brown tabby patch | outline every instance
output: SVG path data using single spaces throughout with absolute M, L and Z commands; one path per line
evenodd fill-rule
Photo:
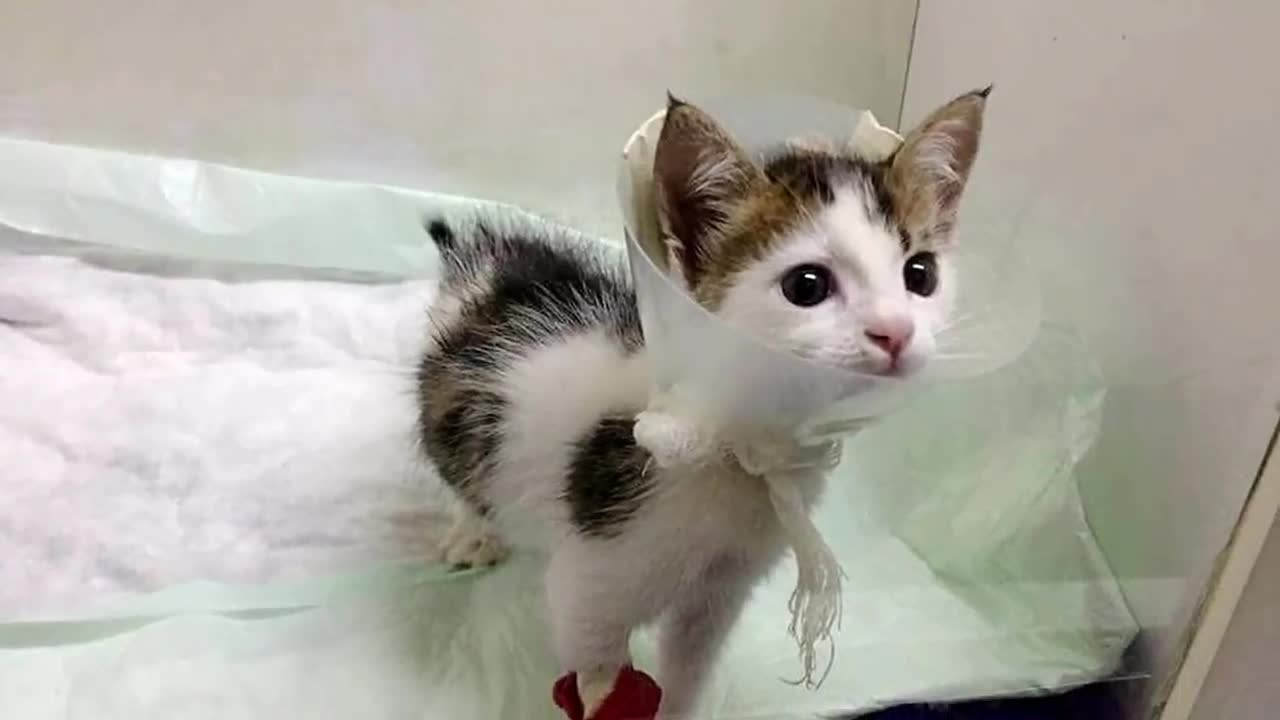
M 769 181 L 741 200 L 729 215 L 710 256 L 703 265 L 702 272 L 693 284 L 697 299 L 712 310 L 718 307 L 736 275 L 768 255 L 789 234 L 801 228 L 834 201 L 837 188 L 850 185 L 856 188 L 870 218 L 895 231 L 898 226 L 893 210 L 894 204 L 885 182 L 888 165 L 884 163 L 870 163 L 855 157 L 822 150 L 793 147 L 764 163 L 764 172 Z M 907 237 L 900 233 L 905 247 Z

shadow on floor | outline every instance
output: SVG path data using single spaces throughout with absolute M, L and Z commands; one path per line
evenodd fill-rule
M 922 705 L 900 706 L 862 716 L 857 720 L 1124 720 L 1125 699 L 1131 697 L 1139 680 L 1122 680 L 1089 685 L 1059 695 L 974 701 L 947 705 Z

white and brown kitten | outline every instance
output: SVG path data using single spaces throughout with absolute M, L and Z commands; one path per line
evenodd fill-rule
M 689 713 L 715 654 L 753 588 L 787 549 L 764 483 L 733 462 L 695 469 L 659 468 L 635 439 L 636 418 L 649 403 L 649 364 L 634 294 L 622 263 L 564 239 L 479 224 L 465 230 L 436 219 L 428 228 L 442 255 L 446 275 L 431 315 L 435 331 L 418 373 L 421 436 L 427 454 L 458 498 L 456 521 L 442 548 L 449 563 L 490 564 L 503 559 L 506 541 L 536 545 L 549 555 L 545 586 L 555 650 L 564 670 L 577 672 L 584 701 L 590 709 L 607 694 L 618 669 L 629 662 L 629 633 L 646 623 L 659 622 L 662 717 L 673 718 Z M 955 295 L 950 242 L 958 203 L 977 151 L 987 89 L 962 95 L 931 114 L 888 160 L 872 162 L 843 149 L 785 148 L 757 163 L 707 113 L 673 98 L 656 148 L 654 173 L 664 239 L 677 269 L 698 301 L 727 322 L 774 345 L 822 362 L 883 374 L 910 374 L 927 362 Z M 802 492 L 811 505 L 823 482 L 817 477 Z

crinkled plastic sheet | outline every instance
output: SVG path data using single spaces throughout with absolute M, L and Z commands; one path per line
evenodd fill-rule
M 811 713 L 855 712 L 901 701 L 940 700 L 1058 688 L 1112 674 L 1136 629 L 1083 515 L 1072 469 L 1096 434 L 1106 388 L 1070 329 L 1046 326 L 1025 354 L 998 372 L 943 385 L 849 441 L 818 521 L 849 575 L 835 668 L 815 693 L 782 682 L 797 675 L 793 644 L 785 634 L 786 602 L 794 578 L 788 565 L 763 586 L 734 633 L 703 704 L 707 718 L 803 717 Z M 303 717 L 556 718 L 548 693 L 557 669 L 546 645 L 536 558 L 521 555 L 494 571 L 455 573 L 392 554 L 242 584 L 193 582 L 151 593 L 103 598 L 86 585 L 79 605 L 10 616 L 0 628 L 0 708 L 8 718 Z M 434 256 L 420 227 L 424 211 L 472 212 L 481 202 L 401 190 L 273 176 L 204 164 L 0 139 L 0 244 L 10 252 L 71 254 L 116 267 L 173 275 L 286 278 L 285 283 L 344 276 L 387 283 L 434 274 Z M 651 639 L 636 639 L 637 662 L 652 668 Z M 22 469 L 7 466 L 2 483 L 22 482 Z M 0 332 L 23 332 L 9 323 Z

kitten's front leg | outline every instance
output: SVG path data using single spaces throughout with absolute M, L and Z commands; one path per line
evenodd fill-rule
M 659 632 L 659 668 L 658 681 L 663 692 L 658 720 L 684 720 L 695 709 L 698 696 L 723 643 L 746 603 L 757 575 L 747 567 L 726 564 L 712 569 L 703 580 L 692 587 L 670 608 L 662 620 Z
M 630 663 L 629 638 L 633 624 L 630 610 L 620 598 L 621 584 L 611 577 L 611 568 L 600 563 L 600 555 L 591 553 L 581 541 L 570 540 L 551 556 L 546 577 L 546 587 L 554 650 L 563 668 L 577 674 L 578 691 L 588 720 L 612 690 L 619 671 Z

